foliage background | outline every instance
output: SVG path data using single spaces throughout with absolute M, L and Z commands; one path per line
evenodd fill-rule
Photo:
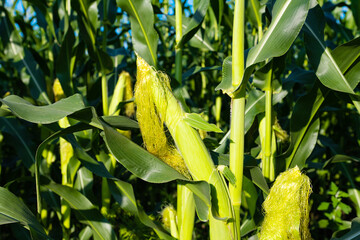
M 133 37 L 138 29 L 130 23 L 129 13 L 121 8 L 121 0 L 107 0 L 108 8 L 104 11 L 104 1 L 83 0 L 76 3 L 65 0 L 53 0 L 41 1 L 33 0 L 12 2 L 3 0 L 0 7 L 0 96 L 17 95 L 36 105 L 46 105 L 55 101 L 52 89 L 55 78 L 59 79 L 67 97 L 79 92 L 86 106 L 93 106 L 98 114 L 102 116 L 101 91 L 101 75 L 106 75 L 110 100 L 120 71 L 129 71 L 134 85 L 136 73 L 134 44 Z M 304 145 L 303 171 L 311 178 L 312 184 L 310 229 L 313 239 L 330 239 L 340 235 L 350 228 L 351 223 L 360 213 L 359 173 L 360 143 L 360 117 L 348 94 L 337 91 L 330 91 L 316 115 L 319 125 Z M 230 115 L 230 98 L 214 88 L 222 81 L 222 67 L 225 58 L 231 55 L 232 20 L 234 1 L 212 0 L 206 12 L 205 17 L 194 37 L 183 45 L 183 77 L 181 81 L 175 80 L 175 49 L 174 2 L 152 1 L 152 8 L 146 8 L 143 17 L 149 21 L 154 17 L 154 27 L 160 39 L 155 39 L 157 68 L 172 77 L 171 83 L 176 95 L 185 102 L 191 112 L 200 113 L 208 122 L 217 124 L 225 133 L 207 133 L 205 142 L 210 150 L 216 149 L 229 129 Z M 51 125 L 34 124 L 17 118 L 8 118 L 1 111 L 0 124 L 0 185 L 7 188 L 26 204 L 32 212 L 36 214 L 36 199 L 33 161 L 37 146 L 57 129 Z M 276 81 L 276 95 L 280 99 L 274 102 L 274 110 L 279 128 L 289 133 L 294 107 L 300 98 L 309 94 L 319 82 L 308 55 L 317 49 L 306 44 L 304 28 L 284 56 L 277 59 Z M 360 4 L 356 1 L 333 1 L 319 0 L 326 21 L 312 22 L 319 25 L 324 24 L 324 38 L 326 46 L 332 50 L 341 45 L 355 39 L 353 46 L 359 46 Z M 176 186 L 174 182 L 155 185 L 137 178 L 118 163 L 112 175 L 132 185 L 137 201 L 152 220 L 159 221 L 161 210 L 168 204 L 176 205 Z M 109 212 L 105 216 L 120 239 L 158 239 L 153 230 L 143 225 L 137 217 L 125 210 L 113 198 Z M 264 198 L 261 190 L 252 184 L 255 194 L 251 193 L 251 204 L 244 204 L 242 211 L 244 226 L 244 237 L 250 238 L 256 235 L 262 220 L 261 204 Z M 101 188 L 102 178 L 82 166 L 75 174 L 74 188 L 82 191 L 94 206 L 101 207 Z M 79 145 L 92 156 L 106 165 L 110 161 L 107 148 L 97 129 L 93 129 L 76 135 Z M 258 129 L 263 107 L 256 105 L 247 114 L 250 122 L 246 136 L 246 154 L 258 159 L 260 148 Z M 61 184 L 61 178 L 58 142 L 54 141 L 45 148 L 43 159 L 53 158 L 51 166 L 43 168 L 42 174 Z M 60 200 L 57 196 L 55 201 L 48 206 L 47 221 L 41 223 L 53 239 L 65 237 L 62 224 L 57 215 Z M 258 40 L 256 21 L 251 6 L 252 0 L 247 0 L 245 49 L 252 48 Z M 0 225 L 0 239 L 25 239 L 30 237 L 29 232 L 17 223 Z M 86 227 L 76 215 L 72 213 L 69 239 L 84 235 Z M 254 74 L 248 86 L 249 102 L 252 94 L 258 99 L 263 94 Z M 200 1 L 182 1 L 186 19 L 191 19 Z M 195 226 L 195 239 L 207 239 L 208 225 L 198 220 Z M 278 137 L 277 143 L 279 160 L 290 144 L 290 139 Z M 264 26 L 269 23 L 269 12 L 265 8 L 265 1 L 257 1 Z M 142 147 L 142 140 L 139 130 L 131 129 L 131 140 Z M 75 184 L 81 179 L 87 182 L 86 192 Z M 228 150 L 226 144 L 222 144 L 219 153 L 227 154 Z M 246 225 L 246 220 L 251 220 L 252 225 Z M 352 64 L 357 66 L 359 58 Z M 120 112 L 124 116 L 124 105 Z M 346 56 L 336 61 L 342 62 Z M 298 122 L 302 120 L 300 113 Z M 170 16 L 166 17 L 166 10 Z

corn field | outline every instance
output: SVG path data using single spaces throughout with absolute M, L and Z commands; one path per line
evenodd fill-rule
M 260 240 L 350 240 L 360 239 L 360 52 L 360 1 L 356 0 L 40 0 L 0 0 L 0 239 L 96 239 L 235 240 L 239 239 Z

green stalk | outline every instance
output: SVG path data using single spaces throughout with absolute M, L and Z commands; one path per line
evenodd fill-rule
M 102 96 L 103 110 L 103 114 L 104 116 L 108 115 L 109 111 L 108 110 L 108 89 L 106 76 L 103 70 L 101 73 L 101 80 Z M 107 0 L 103 0 L 103 23 L 102 23 L 104 28 L 103 35 L 102 47 L 104 52 L 106 52 L 107 34 L 107 22 L 106 24 L 107 18 L 107 4 L 108 6 Z
M 272 125 L 272 90 L 272 62 L 270 68 L 268 75 L 267 75 L 265 91 L 265 137 L 264 150 L 265 148 L 264 155 L 264 159 L 265 158 L 263 171 L 264 175 L 264 177 L 270 179 L 268 180 L 273 181 L 275 177 L 274 169 L 274 165 L 272 153 L 272 130 L 273 132 Z
M 101 213 L 105 215 L 108 213 L 110 207 L 111 195 L 109 188 L 107 179 L 103 177 L 102 182 L 102 202 Z M 103 105 L 103 114 L 104 116 L 109 115 L 108 93 L 108 88 L 106 76 L 104 72 L 102 70 L 101 77 L 102 101 Z M 104 29 L 103 34 L 102 43 L 102 47 L 103 51 L 106 51 L 107 37 L 107 10 L 108 2 L 107 0 L 103 0 L 103 20 L 102 24 Z
M 195 202 L 193 197 L 193 193 L 186 187 L 184 185 L 178 184 L 177 187 L 177 195 L 178 193 L 177 202 L 177 212 L 179 239 L 182 240 L 191 240 L 193 232 L 195 215 Z
M 180 41 L 182 36 L 182 9 L 181 0 L 176 0 L 175 3 L 175 9 L 176 29 L 176 43 L 177 45 Z M 181 85 L 182 81 L 182 49 L 177 47 L 176 46 L 175 53 L 175 78 Z
M 195 214 L 195 204 L 193 194 L 189 189 L 182 185 L 178 184 L 177 189 L 177 214 L 178 224 L 179 240 L 191 240 L 194 226 Z M 176 0 L 175 3 L 176 33 L 176 43 L 178 44 L 181 39 L 182 35 L 182 9 L 181 0 Z M 176 48 L 175 57 L 175 77 L 180 84 L 182 83 L 182 48 Z
M 205 72 L 201 72 L 200 74 L 201 74 L 202 87 L 201 92 L 201 98 L 205 98 L 204 97 L 206 93 L 207 81 L 206 77 Z M 203 50 L 201 58 L 201 66 L 202 68 L 205 67 L 205 53 Z
M 230 141 L 230 170 L 235 174 L 236 180 L 235 186 L 230 184 L 229 188 L 231 201 L 234 209 L 236 228 L 238 234 L 236 239 L 240 239 L 240 213 L 241 199 L 243 175 L 244 147 L 245 123 L 245 84 L 242 84 L 241 88 L 238 94 L 232 98 L 232 105 Z M 241 83 L 244 71 L 244 32 L 245 4 L 244 0 L 236 0 L 235 3 L 234 18 L 233 35 L 232 44 L 233 42 L 232 55 L 232 76 L 233 86 L 239 86 Z

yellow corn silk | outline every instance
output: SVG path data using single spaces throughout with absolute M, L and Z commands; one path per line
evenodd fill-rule
M 288 170 L 278 176 L 270 192 L 263 205 L 265 213 L 265 216 L 260 235 L 260 240 L 287 240 L 306 240 L 311 239 L 311 237 L 308 226 L 309 222 L 309 208 L 308 199 L 311 192 L 310 180 L 306 175 L 301 173 L 297 165 L 296 167 Z
M 184 161 L 174 145 L 170 144 L 166 135 L 163 121 L 159 114 L 166 114 L 167 104 L 166 97 L 164 96 L 161 108 L 156 107 L 153 96 L 154 81 L 157 81 L 159 88 L 169 88 L 169 80 L 165 74 L 159 73 L 149 66 L 142 58 L 138 57 L 137 60 L 137 81 L 135 87 L 135 101 L 137 108 L 136 116 L 138 120 L 144 143 L 148 151 L 159 158 L 185 176 L 190 178 L 190 174 Z M 167 91 L 159 90 L 157 94 L 163 94 Z

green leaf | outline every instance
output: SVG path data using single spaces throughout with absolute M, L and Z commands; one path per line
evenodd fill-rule
M 309 59 L 311 64 L 315 70 L 317 76 L 323 85 L 331 89 L 342 92 L 354 94 L 353 87 L 345 77 L 342 70 L 337 63 L 332 54 L 330 49 L 326 47 L 324 39 L 324 32 L 325 22 L 324 15 L 319 5 L 317 5 L 310 10 L 307 19 L 305 23 L 305 45 Z M 337 61 L 342 61 L 342 58 Z M 347 62 L 343 65 L 346 66 Z M 337 55 L 340 56 L 339 52 Z
M 223 165 L 219 165 L 217 168 L 220 173 L 228 180 L 230 184 L 235 185 L 236 181 L 236 177 L 235 176 L 227 166 Z
M 206 131 L 211 132 L 217 132 L 222 133 L 223 131 L 214 124 L 211 124 L 204 120 L 201 116 L 201 115 L 194 113 L 187 113 L 185 119 L 184 117 L 184 121 L 190 125 L 192 127 L 197 129 Z
M 293 167 L 297 166 L 301 169 L 305 166 L 305 162 L 312 152 L 316 144 L 320 127 L 320 119 L 318 118 L 312 122 L 308 128 L 294 156 L 293 156 L 291 164 L 290 163 L 289 168 L 293 168 Z
M 40 238 L 37 239 L 47 239 L 49 238 L 46 234 L 42 225 L 38 222 L 36 218 L 23 202 L 6 188 L 0 187 L 0 224 L 5 224 L 9 223 L 18 222 L 30 228 L 30 230 L 34 233 Z
M 173 238 L 167 234 L 167 232 L 159 226 L 154 223 L 144 211 L 137 203 L 131 184 L 125 182 L 123 181 L 118 180 L 114 181 L 109 181 L 109 188 L 113 197 L 120 205 L 120 207 L 134 215 L 138 217 L 141 222 L 145 225 L 153 229 L 161 239 L 166 239 L 172 240 Z
M 94 195 L 92 191 L 93 185 L 93 175 L 91 171 L 84 167 L 81 167 L 77 172 L 76 180 L 75 181 L 74 188 L 80 192 L 85 196 L 88 198 L 90 197 L 94 197 Z
M 209 0 L 204 0 L 200 1 L 199 5 L 196 10 L 193 17 L 192 17 L 190 21 L 186 21 L 184 17 L 183 18 L 184 24 L 183 22 L 183 27 L 184 31 L 180 41 L 178 43 L 176 47 L 177 48 L 182 48 L 185 43 L 190 40 L 194 36 L 201 26 L 202 23 L 205 17 L 207 10 L 209 6 Z
M 340 69 L 345 76 L 347 81 L 351 87 L 353 89 L 357 86 L 360 80 L 358 76 L 359 76 L 360 70 L 360 66 L 359 62 L 360 58 L 360 37 L 359 37 L 337 47 L 332 51 L 332 55 L 334 58 Z
M 220 66 L 204 67 L 197 66 L 193 67 L 188 70 L 182 74 L 182 79 L 183 81 L 196 74 L 200 72 L 206 71 L 217 70 L 221 70 L 221 68 Z
M 93 234 L 99 239 L 105 239 L 103 240 L 112 239 L 117 239 L 115 233 L 112 228 L 111 224 L 100 214 L 99 210 L 95 208 L 95 207 L 86 197 L 76 190 L 67 186 L 60 185 L 55 183 L 49 183 L 43 186 L 54 192 L 65 200 L 69 204 L 72 209 L 74 209 L 78 216 L 79 221 L 83 222 L 89 225 L 93 229 Z
M 245 166 L 244 171 L 244 175 L 249 179 L 257 186 L 267 195 L 268 195 L 270 190 L 269 189 L 268 185 L 262 173 L 261 169 L 257 166 Z
M 35 106 L 23 99 L 15 95 L 11 95 L 0 100 L 3 104 L 7 105 L 16 116 L 27 121 L 35 123 L 39 123 L 44 124 L 56 122 L 65 117 L 75 112 L 85 108 L 82 99 L 81 95 L 77 94 L 72 96 L 61 100 L 53 104 L 45 106 Z
M 324 162 L 323 167 L 324 169 L 328 167 L 329 164 L 342 163 L 342 162 L 346 163 L 350 163 L 355 162 L 360 163 L 360 159 L 355 157 L 340 154 L 336 154 L 328 160 Z
M 146 181 L 154 183 L 162 183 L 172 181 L 178 179 L 183 180 L 187 180 L 184 176 L 171 167 L 130 140 L 103 122 L 104 134 L 104 139 L 107 146 L 112 155 L 116 158 L 116 160 L 131 172 L 138 177 Z
M 132 38 L 135 52 L 141 56 L 144 60 L 152 66 L 156 67 L 157 63 L 157 46 L 159 37 L 154 28 L 154 14 L 152 5 L 150 0 L 117 0 L 117 5 L 124 10 L 130 15 L 131 28 L 132 34 Z
M 80 33 L 86 43 L 87 47 L 89 51 L 89 54 L 93 60 L 95 60 L 97 68 L 102 74 L 106 74 L 110 73 L 113 69 L 113 63 L 111 57 L 96 45 L 96 33 L 99 24 L 98 19 L 98 13 L 97 2 L 93 0 L 88 1 L 84 0 L 77 1 L 71 1 L 72 6 L 78 15 L 77 19 Z
M 71 96 L 74 92 L 72 78 L 73 71 L 75 62 L 75 57 L 73 51 L 73 47 L 75 43 L 75 38 L 74 31 L 70 25 L 64 37 L 60 50 L 60 52 L 56 60 L 56 66 L 55 64 L 56 70 L 56 75 L 58 78 L 60 82 L 66 96 Z
M 80 147 L 78 145 L 75 140 L 68 136 L 66 138 L 72 145 L 74 149 L 74 153 L 78 159 L 86 168 L 81 168 L 77 173 L 77 178 L 75 183 L 75 187 L 86 196 L 93 196 L 91 188 L 93 179 L 91 172 L 101 177 L 107 178 L 110 185 L 115 183 L 118 187 L 121 185 L 122 189 L 123 199 L 120 203 L 122 208 L 139 217 L 141 221 L 143 221 L 145 225 L 154 228 L 155 225 L 157 229 L 153 229 L 163 237 L 165 233 L 161 232 L 158 228 L 150 219 L 141 209 L 131 209 L 131 204 L 127 202 L 125 198 L 126 196 L 131 197 L 130 190 L 133 191 L 131 185 L 123 182 L 113 177 L 108 171 L 102 162 L 99 162 L 95 160 L 89 155 Z M 49 137 L 43 142 L 39 145 L 36 155 L 37 165 L 40 165 L 41 157 L 41 153 L 48 143 L 61 136 L 65 137 L 64 136 L 68 134 L 90 128 L 91 127 L 87 125 L 82 123 L 61 130 L 53 134 Z M 112 189 L 115 199 L 119 200 L 120 195 L 117 190 Z M 135 197 L 132 197 L 131 200 L 136 203 Z M 121 184 L 119 186 L 119 181 Z
M 309 2 L 302 0 L 278 0 L 273 7 L 272 12 L 272 20 L 270 25 L 262 38 L 257 45 L 250 49 L 246 57 L 246 66 L 241 85 L 249 79 L 254 69 L 256 64 L 271 58 L 281 56 L 286 53 L 298 35 L 305 21 L 309 7 Z M 225 93 L 231 94 L 239 88 L 239 86 L 233 86 L 230 76 L 230 60 L 226 61 L 226 69 L 224 64 L 223 67 L 223 81 L 217 86 L 215 90 L 221 89 Z
M 246 203 L 246 205 L 245 202 L 241 205 L 245 205 L 245 208 L 249 211 L 251 217 L 253 218 L 255 214 L 256 208 L 256 203 L 258 198 L 258 194 L 253 182 L 245 176 L 244 175 L 243 182 L 243 189 L 242 194 L 245 199 Z
M 315 84 L 310 93 L 300 98 L 296 103 L 291 117 L 290 128 L 291 133 L 290 134 L 291 141 L 290 146 L 284 156 L 286 157 L 286 170 L 290 166 L 295 166 L 293 162 L 295 155 L 299 148 L 301 144 L 305 144 L 307 143 L 302 143 L 308 130 L 313 122 L 315 115 L 319 109 L 323 102 L 329 91 L 318 86 L 316 86 L 320 84 Z M 306 159 L 298 160 L 304 163 Z M 317 128 L 316 125 L 313 125 L 313 130 Z M 304 166 L 299 165 L 299 169 Z
M 139 126 L 137 122 L 127 117 L 123 116 L 103 116 L 102 119 L 103 120 L 108 124 L 114 127 L 124 130 L 135 129 L 139 129 Z
M 232 56 L 227 56 L 223 62 L 222 69 L 222 80 L 219 85 L 215 88 L 215 91 L 221 90 L 225 93 L 228 93 L 230 89 L 234 88 L 233 87 L 232 82 Z M 245 58 L 246 60 L 246 57 Z
M 272 11 L 272 20 L 270 25 L 260 42 L 249 51 L 246 66 L 248 68 L 253 65 L 269 58 L 283 55 L 288 50 L 300 31 L 305 21 L 307 15 L 309 2 L 301 0 L 282 0 L 276 1 Z
M 248 96 L 245 108 L 245 132 L 246 134 L 251 127 L 254 121 L 255 117 L 259 114 L 264 112 L 265 110 L 265 93 L 256 89 L 257 88 L 253 88 L 249 91 Z M 278 103 L 287 95 L 287 91 L 281 91 L 280 93 L 276 94 L 273 95 L 272 105 L 273 104 L 274 105 Z M 220 142 L 220 146 L 216 149 L 216 151 L 220 151 L 224 149 L 225 145 L 227 145 L 229 140 L 230 135 L 230 131 L 228 131 Z
M 16 149 L 17 149 L 17 153 L 22 159 L 25 166 L 29 169 L 35 162 L 34 154 L 35 152 L 35 147 L 29 135 L 27 130 L 21 125 L 17 119 L 15 119 L 0 117 L 0 131 L 2 132 L 6 132 L 12 135 L 16 140 L 13 145 L 10 140 L 8 143 L 12 145 Z
M 79 234 L 79 240 L 87 240 L 91 239 L 92 235 L 93 236 L 91 228 L 88 226 L 86 226 Z
M 352 0 L 351 3 L 351 8 L 353 15 L 355 21 L 358 28 L 359 30 L 360 28 L 360 2 L 355 0 Z
M 281 56 L 286 53 L 298 35 L 305 21 L 309 7 L 309 2 L 302 0 L 278 0 L 273 7 L 272 12 L 272 20 L 270 25 L 260 41 L 257 45 L 250 49 L 246 61 L 246 67 L 243 79 L 243 82 L 248 80 L 254 68 L 254 65 L 270 58 Z
M 57 41 L 57 37 L 55 32 L 54 23 L 52 16 L 52 12 L 51 9 L 48 8 L 46 2 L 41 1 L 37 0 L 26 0 L 26 2 L 31 3 L 36 13 L 36 16 L 39 22 L 41 22 L 39 20 L 40 16 L 46 20 L 46 24 L 45 24 L 42 26 L 46 32 L 49 29 L 52 36 L 55 40 L 56 41 Z
M 224 0 L 210 0 L 211 4 L 210 7 L 212 8 L 217 19 L 217 21 L 219 28 L 220 28 L 224 12 Z
M 257 230 L 258 227 L 257 227 L 255 222 L 254 219 L 244 219 L 243 223 L 242 224 L 240 229 L 241 235 L 241 237 L 244 237 L 249 233 L 255 230 Z M 252 236 L 249 240 L 258 240 L 258 236 L 256 234 L 254 239 Z
M 136 176 L 146 181 L 154 183 L 163 183 L 175 180 L 181 180 L 186 182 L 185 185 L 202 201 L 196 201 L 197 209 L 203 209 L 198 211 L 199 218 L 206 219 L 208 215 L 208 212 L 204 212 L 204 206 L 199 204 L 204 204 L 209 207 L 210 205 L 210 190 L 208 183 L 191 182 L 174 169 L 133 142 L 103 122 L 104 133 L 103 137 L 109 150 L 116 160 Z
M 89 10 L 91 2 L 95 2 L 92 0 L 88 1 L 84 0 L 80 0 L 78 1 L 71 1 L 71 7 L 76 11 L 78 15 L 77 19 L 79 24 L 79 28 L 81 35 L 86 43 L 89 50 L 89 54 L 95 57 L 96 46 L 95 43 L 96 43 L 95 30 L 94 22 L 91 22 L 90 19 L 89 14 Z
M 360 237 L 360 218 L 356 218 L 352 220 L 351 227 L 350 231 L 341 237 L 337 238 L 333 238 L 330 240 L 347 240 L 356 239 Z
M 14 60 L 19 60 L 18 65 L 17 63 L 19 73 L 24 66 L 27 72 L 30 76 L 30 90 L 33 96 L 37 99 L 42 98 L 45 102 L 49 104 L 51 103 L 46 93 L 46 88 L 45 84 L 44 75 L 39 66 L 32 55 L 30 51 L 20 45 L 22 41 L 21 37 L 18 31 L 15 26 L 14 20 L 10 14 L 9 14 L 5 8 L 0 9 L 4 12 L 6 17 L 3 17 L 2 22 L 4 27 L 3 31 L 5 32 L 6 38 L 10 41 L 8 42 L 9 48 L 8 47 L 9 53 L 7 54 L 13 56 Z
M 209 210 L 211 207 L 211 193 L 210 186 L 207 182 L 203 181 L 196 182 L 192 181 L 191 182 L 187 181 L 179 181 L 179 184 L 185 185 L 188 188 L 194 193 L 193 196 L 194 196 L 196 211 L 198 216 L 201 221 L 207 221 L 209 218 Z
M 199 27 L 197 31 L 192 37 L 189 41 L 188 39 L 190 45 L 194 47 L 211 51 L 214 51 L 214 49 L 206 35 L 207 34 L 202 34 L 203 31 L 204 30 Z M 184 32 L 188 31 L 189 25 L 189 24 L 191 21 L 191 19 L 187 17 L 183 14 L 182 17 L 182 31 Z M 176 23 L 175 18 L 175 16 L 169 15 L 167 15 L 167 20 L 171 25 L 175 27 Z

